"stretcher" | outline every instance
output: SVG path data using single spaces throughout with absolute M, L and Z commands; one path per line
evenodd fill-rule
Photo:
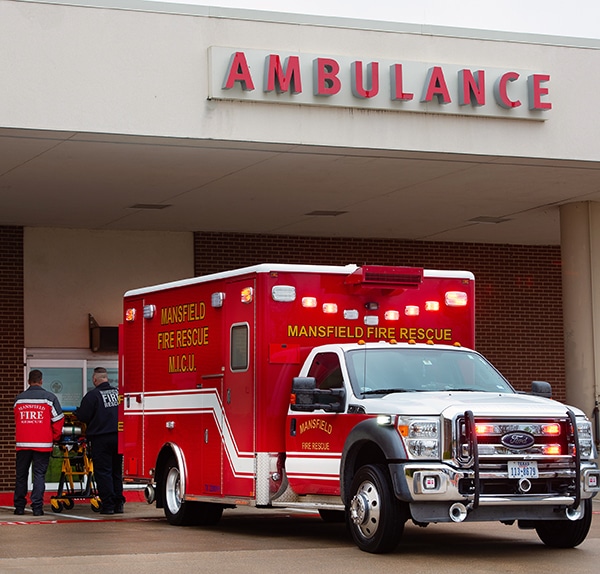
M 94 477 L 93 464 L 88 443 L 85 434 L 85 425 L 75 418 L 74 409 L 63 408 L 65 422 L 60 440 L 55 444 L 56 448 L 52 456 L 61 459 L 61 472 L 56 494 L 50 497 L 51 508 L 56 513 L 73 508 L 76 501 L 89 501 L 93 512 L 101 512 L 101 502 L 97 489 Z

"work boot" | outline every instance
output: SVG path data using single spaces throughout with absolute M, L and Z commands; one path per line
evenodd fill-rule
M 14 515 L 24 515 L 24 508 L 15 508 L 14 511 Z

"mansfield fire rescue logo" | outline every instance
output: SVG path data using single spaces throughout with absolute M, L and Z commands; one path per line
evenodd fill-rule
M 197 371 L 196 358 L 193 352 L 176 353 L 180 349 L 188 349 L 193 351 L 195 348 L 208 345 L 209 328 L 206 324 L 179 329 L 173 329 L 157 332 L 157 350 L 162 351 L 176 351 L 168 355 L 168 372 L 172 374 L 176 373 L 193 372 Z M 202 301 L 166 307 L 161 310 L 161 326 L 178 325 L 184 323 L 192 324 L 205 320 L 206 312 L 206 304 Z

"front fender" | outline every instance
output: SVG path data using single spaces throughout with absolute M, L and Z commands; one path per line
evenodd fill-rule
M 391 462 L 407 459 L 406 451 L 402 440 L 394 425 L 383 425 L 378 423 L 376 418 L 369 418 L 359 423 L 351 430 L 346 439 L 342 455 L 340 467 L 340 483 L 342 501 L 347 505 L 347 494 L 355 474 L 359 468 L 367 464 L 387 464 Z

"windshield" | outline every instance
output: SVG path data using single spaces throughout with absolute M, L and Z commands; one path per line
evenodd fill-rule
M 494 367 L 479 354 L 468 351 L 411 348 L 365 349 L 347 351 L 346 358 L 352 386 L 356 396 L 383 395 L 395 392 L 422 392 L 443 391 L 513 393 L 513 389 Z

